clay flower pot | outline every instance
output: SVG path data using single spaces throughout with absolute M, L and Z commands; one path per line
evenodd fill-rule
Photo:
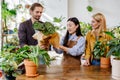
M 110 58 L 101 57 L 100 62 L 100 67 L 103 68 L 109 68 L 110 66 Z
M 33 77 L 38 76 L 37 71 L 37 66 L 34 62 L 27 59 L 24 60 L 24 61 L 26 73 L 26 76 L 31 77 Z

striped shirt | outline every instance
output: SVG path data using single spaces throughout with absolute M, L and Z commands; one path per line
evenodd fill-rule
M 80 36 L 80 38 L 78 39 L 78 36 L 76 36 L 76 34 L 72 35 L 69 36 L 69 40 L 71 40 L 71 41 L 77 41 L 76 45 L 73 46 L 72 48 L 68 48 L 68 54 L 72 55 L 72 56 L 77 56 L 83 54 L 85 50 L 85 38 L 83 36 Z M 62 50 L 57 50 L 56 48 L 55 51 L 60 54 L 60 53 L 63 53 L 63 51 Z M 62 37 L 61 41 L 60 42 L 61 45 L 63 45 L 63 42 L 65 37 Z M 77 39 L 78 39 L 78 40 Z

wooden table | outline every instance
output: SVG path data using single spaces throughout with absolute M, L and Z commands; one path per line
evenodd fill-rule
M 21 75 L 17 76 L 16 80 L 113 80 L 111 77 L 111 68 L 106 69 L 102 69 L 98 66 L 91 66 L 87 67 L 80 65 L 82 66 L 77 66 L 71 67 L 69 66 L 65 68 L 63 68 L 61 64 L 61 59 L 63 58 L 58 58 L 54 61 L 52 61 L 50 67 L 46 67 L 45 65 L 40 65 L 38 69 L 38 71 L 40 75 L 36 77 L 32 78 L 26 77 L 24 73 L 24 75 Z

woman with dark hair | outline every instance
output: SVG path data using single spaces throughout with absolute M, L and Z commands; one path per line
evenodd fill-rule
M 63 64 L 65 64 L 67 66 L 80 66 L 81 63 L 80 60 L 81 55 L 84 53 L 85 45 L 85 39 L 82 35 L 80 27 L 79 20 L 75 17 L 71 17 L 73 18 L 69 18 L 67 22 L 67 30 L 66 34 L 61 40 L 59 48 L 61 49 L 57 50 L 56 51 L 56 52 L 61 53 L 63 53 L 64 58 L 63 59 Z

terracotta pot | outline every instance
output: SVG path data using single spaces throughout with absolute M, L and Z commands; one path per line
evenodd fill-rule
M 2 71 L 0 69 L 0 79 L 2 76 Z
M 25 59 L 24 62 L 25 66 L 26 76 L 30 77 L 34 77 L 38 75 L 37 72 L 37 66 L 34 62 L 27 59 Z
M 120 70 L 119 72 L 120 66 L 120 60 L 113 59 L 112 64 L 112 78 L 117 79 L 115 80 L 120 80 Z
M 100 67 L 103 68 L 109 68 L 110 66 L 110 58 L 101 57 L 100 62 Z

